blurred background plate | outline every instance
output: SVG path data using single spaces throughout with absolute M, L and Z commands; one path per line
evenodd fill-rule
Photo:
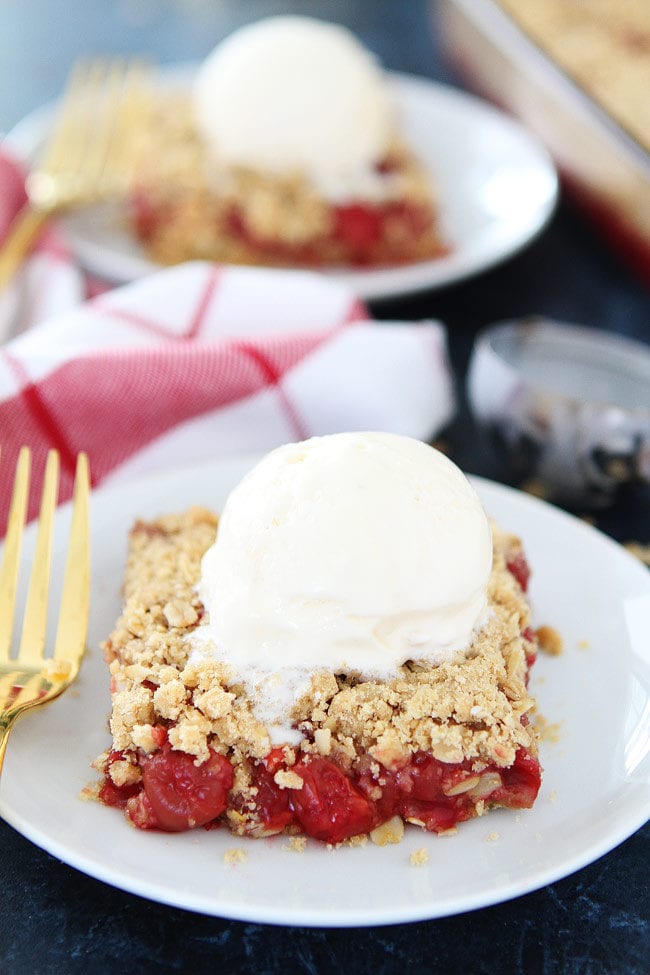
M 403 74 L 390 74 L 403 133 L 431 176 L 439 197 L 443 234 L 451 246 L 451 253 L 435 260 L 392 268 L 327 272 L 346 283 L 362 298 L 379 300 L 441 286 L 467 278 L 490 267 L 519 251 L 541 231 L 554 211 L 558 189 L 556 173 L 547 151 L 519 124 L 477 98 L 441 84 Z M 118 207 L 90 208 L 63 220 L 74 253 L 84 269 L 112 283 L 124 283 L 157 269 L 134 240 Z M 51 127 L 55 106 L 51 104 L 26 116 L 7 136 L 8 144 L 24 161 L 31 161 Z M 162 84 L 186 85 L 191 81 L 192 69 L 186 65 L 164 70 Z

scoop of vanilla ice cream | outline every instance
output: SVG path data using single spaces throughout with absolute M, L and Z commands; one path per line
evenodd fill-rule
M 343 27 L 306 17 L 278 15 L 241 28 L 219 44 L 200 69 L 194 86 L 194 107 L 198 128 L 217 158 L 228 165 L 239 165 L 278 174 L 301 171 L 313 179 L 324 193 L 338 194 L 346 184 L 373 179 L 373 165 L 384 157 L 393 131 L 393 106 L 382 71 L 374 57 Z
M 216 541 L 203 557 L 199 594 L 209 614 L 209 623 L 197 630 L 237 672 L 269 673 L 285 668 L 295 674 L 314 671 L 359 672 L 365 677 L 389 677 L 409 658 L 439 663 L 468 646 L 473 634 L 487 619 L 487 584 L 492 562 L 491 530 L 477 495 L 461 471 L 442 454 L 419 440 L 384 433 L 346 433 L 312 439 L 278 448 L 266 456 L 230 494 L 219 523 Z

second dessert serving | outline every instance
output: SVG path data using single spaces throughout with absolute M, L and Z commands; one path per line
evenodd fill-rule
M 131 210 L 133 232 L 155 261 L 168 265 L 197 257 L 229 263 L 296 267 L 373 266 L 401 264 L 436 257 L 447 250 L 439 232 L 437 207 L 430 177 L 403 139 L 389 81 L 373 56 L 345 28 L 310 18 L 285 16 L 266 19 L 240 29 L 224 40 L 202 64 L 190 91 L 162 90 L 142 136 L 142 146 Z

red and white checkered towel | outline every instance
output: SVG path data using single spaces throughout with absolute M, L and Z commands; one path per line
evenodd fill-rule
M 19 334 L 0 347 L 0 537 L 4 531 L 13 466 L 21 444 L 34 448 L 35 487 L 29 512 L 36 514 L 37 490 L 47 447 L 57 447 L 62 457 L 62 495 L 70 496 L 75 456 L 79 450 L 88 451 L 94 485 L 110 476 L 126 476 L 245 451 L 264 451 L 281 443 L 320 434 L 355 429 L 391 430 L 426 439 L 434 437 L 453 415 L 454 399 L 444 329 L 439 323 L 380 323 L 369 320 L 365 308 L 345 287 L 317 274 L 189 263 L 83 301 L 84 278 L 50 230 L 14 285 L 13 307 L 21 314 Z M 6 209 L 0 216 L 0 239 L 9 222 L 0 168 L 0 197 Z M 41 318 L 38 310 L 52 312 L 58 306 L 62 312 Z

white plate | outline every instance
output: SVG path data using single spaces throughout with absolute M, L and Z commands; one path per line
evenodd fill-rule
M 330 272 L 334 277 L 346 281 L 361 298 L 382 299 L 448 284 L 484 270 L 520 250 L 544 227 L 554 209 L 558 188 L 556 173 L 547 151 L 517 123 L 475 97 L 424 79 L 397 74 L 391 76 L 403 134 L 431 175 L 432 183 L 438 187 L 444 236 L 453 248 L 448 256 L 411 265 L 392 268 Z M 85 210 L 64 220 L 72 248 L 84 269 L 116 283 L 124 283 L 157 269 L 145 255 L 114 208 Z M 8 136 L 9 143 L 21 157 L 30 162 L 51 127 L 54 110 L 52 104 L 27 116 Z M 165 72 L 166 84 L 188 84 L 188 69 L 178 68 Z
M 93 498 L 93 596 L 88 651 L 76 689 L 17 725 L 10 740 L 0 790 L 0 813 L 27 838 L 79 870 L 121 888 L 161 902 L 214 915 L 260 922 L 329 926 L 374 925 L 438 917 L 489 905 L 526 893 L 569 874 L 608 851 L 644 823 L 650 810 L 650 644 L 650 574 L 631 555 L 589 526 L 529 496 L 477 478 L 476 485 L 488 510 L 505 526 L 522 535 L 534 570 L 532 593 L 536 621 L 558 626 L 567 646 L 560 658 L 540 658 L 531 685 L 546 720 L 559 725 L 559 742 L 540 744 L 545 779 L 535 808 L 517 813 L 503 809 L 461 826 L 456 836 L 441 838 L 410 827 L 399 846 L 328 849 L 311 841 L 302 854 L 286 850 L 286 839 L 240 840 L 220 830 L 171 835 L 141 832 L 129 827 L 118 811 L 78 800 L 79 792 L 92 777 L 88 763 L 107 746 L 108 677 L 98 646 L 117 618 L 127 531 L 136 515 L 150 516 L 194 503 L 221 506 L 228 491 L 253 462 L 249 457 L 176 472 L 98 491 Z M 247 850 L 247 862 L 226 866 L 223 853 L 234 846 Z M 410 866 L 410 853 L 425 847 L 430 857 L 423 867 Z M 57 537 L 56 564 L 60 564 L 63 541 Z

